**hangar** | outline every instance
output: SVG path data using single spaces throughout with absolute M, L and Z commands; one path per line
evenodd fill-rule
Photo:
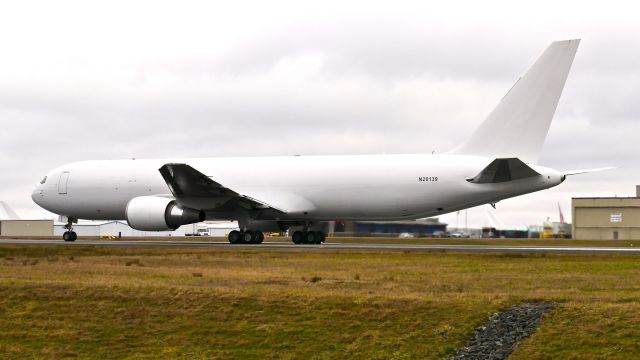
M 124 221 L 81 221 L 73 225 L 73 229 L 79 236 L 96 237 L 106 237 L 110 236 L 121 237 L 160 236 L 185 236 L 185 229 L 182 227 L 175 231 L 153 232 L 138 231 L 133 229 Z M 67 223 L 57 222 L 54 225 L 54 235 L 60 237 L 66 230 L 64 227 Z
M 636 189 L 636 197 L 596 197 L 572 198 L 572 210 L 573 220 L 572 233 L 574 239 L 585 240 L 621 240 L 640 239 L 640 185 Z
M 24 236 L 47 237 L 51 237 L 53 234 L 53 220 L 22 220 L 12 219 L 10 220 L 0 220 L 0 236 Z
M 348 235 L 353 236 L 397 236 L 401 234 L 412 234 L 420 236 L 434 236 L 432 235 L 446 232 L 447 227 L 447 223 L 441 223 L 438 218 L 425 218 L 427 219 L 399 221 L 346 221 L 336 225 L 335 233 L 339 233 L 343 232 L 342 236 Z
M 0 201 L 0 236 L 11 237 L 31 236 L 42 237 L 50 237 L 53 233 L 53 220 L 27 220 L 21 219 L 15 211 L 4 201 Z
M 173 231 L 163 231 L 159 232 L 151 231 L 141 231 L 131 228 L 126 221 L 117 220 L 119 221 L 81 221 L 73 226 L 74 230 L 79 236 L 90 237 L 155 237 L 200 235 L 213 236 L 226 236 L 230 231 L 239 229 L 237 222 L 223 221 L 211 221 L 181 226 L 177 229 Z M 54 235 L 60 237 L 66 231 L 64 222 L 56 222 L 53 228 Z

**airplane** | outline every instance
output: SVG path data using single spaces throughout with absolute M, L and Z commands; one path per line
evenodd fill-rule
M 485 204 L 494 205 L 501 200 L 553 187 L 563 182 L 566 176 L 603 169 L 583 170 L 564 172 L 538 165 L 538 158 L 580 41 L 580 39 L 552 42 L 524 76 L 519 79 L 467 141 L 447 153 L 437 154 L 356 155 L 334 156 L 293 156 L 82 161 L 66 164 L 50 171 L 32 193 L 32 200 L 43 208 L 59 215 L 67 223 L 63 241 L 74 241 L 77 237 L 72 225 L 79 220 L 126 220 L 132 228 L 144 231 L 164 231 L 206 220 L 237 220 L 240 228 L 227 234 L 231 244 L 262 244 L 265 232 L 290 230 L 294 244 L 318 244 L 326 240 L 323 225 L 332 220 L 403 220 L 430 217 Z

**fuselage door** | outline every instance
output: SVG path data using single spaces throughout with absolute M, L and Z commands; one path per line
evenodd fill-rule
M 67 194 L 67 186 L 69 175 L 69 173 L 70 172 L 66 171 L 61 173 L 58 185 L 58 193 L 61 194 Z

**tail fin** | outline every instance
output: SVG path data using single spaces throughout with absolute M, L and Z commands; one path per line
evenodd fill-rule
M 0 219 L 3 220 L 19 220 L 20 218 L 10 206 L 3 201 L 0 201 Z
M 496 158 L 510 158 L 517 157 L 528 163 L 537 163 L 539 153 L 546 136 L 580 41 L 580 39 L 553 42 L 539 58 L 523 77 L 519 79 L 497 106 L 473 134 L 469 140 L 450 152 L 462 154 L 490 156 Z

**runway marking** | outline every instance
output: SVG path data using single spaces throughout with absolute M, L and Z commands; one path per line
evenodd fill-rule
M 166 247 L 189 248 L 227 248 L 250 249 L 282 249 L 311 250 L 334 249 L 369 250 L 398 251 L 438 251 L 526 253 L 617 253 L 640 254 L 640 248 L 628 247 L 586 247 L 564 246 L 515 246 L 493 245 L 469 245 L 441 244 L 437 245 L 429 244 L 386 244 L 364 243 L 328 243 L 317 245 L 297 245 L 290 242 L 268 242 L 261 244 L 230 244 L 226 242 L 205 242 L 168 240 L 164 241 L 153 240 L 149 241 L 143 240 L 79 240 L 75 242 L 65 242 L 60 240 L 0 239 L 0 244 L 25 245 L 88 246 L 137 247 Z

